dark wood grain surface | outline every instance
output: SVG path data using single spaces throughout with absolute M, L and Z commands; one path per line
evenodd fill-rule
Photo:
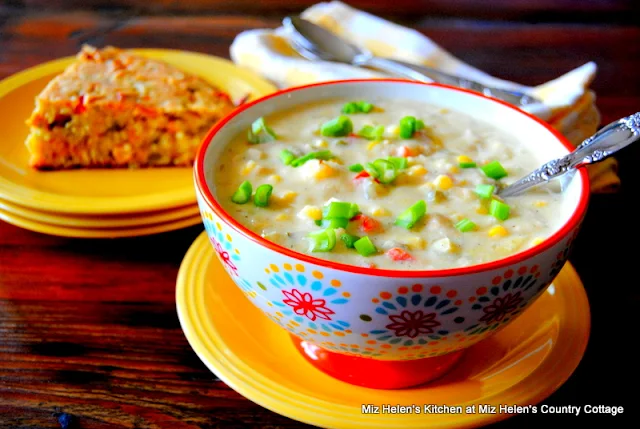
M 112 240 L 73 240 L 37 234 L 0 222 L 0 428 L 58 428 L 66 413 L 76 416 L 71 428 L 291 428 L 304 426 L 259 407 L 233 391 L 208 371 L 191 350 L 179 326 L 174 303 L 175 280 L 182 257 L 202 226 L 150 237 Z M 607 0 L 601 1 L 494 1 L 489 8 L 476 1 L 356 1 L 351 4 L 415 27 L 460 58 L 499 77 L 536 85 L 593 59 L 600 69 L 594 84 L 604 123 L 640 110 L 640 29 L 633 18 L 639 2 Z M 619 417 L 518 416 L 493 426 L 503 428 L 594 422 L 614 428 L 638 427 L 637 390 L 640 369 L 634 356 L 640 301 L 637 254 L 640 180 L 637 175 L 640 147 L 630 147 L 619 159 L 623 187 L 618 194 L 594 196 L 572 261 L 584 281 L 592 309 L 592 333 L 586 355 L 573 376 L 543 403 L 558 405 L 623 405 L 626 411 Z M 76 53 L 81 44 L 183 49 L 228 57 L 228 47 L 237 33 L 246 29 L 277 26 L 283 15 L 301 10 L 314 2 L 306 0 L 279 1 L 131 0 L 100 1 L 12 0 L 0 2 L 0 78 L 45 61 Z

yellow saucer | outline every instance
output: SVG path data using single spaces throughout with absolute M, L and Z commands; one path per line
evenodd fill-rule
M 35 97 L 54 76 L 64 70 L 75 58 L 69 57 L 45 63 L 14 75 L 0 82 L 0 116 L 3 126 L 0 143 L 0 194 L 5 200 L 35 209 L 76 214 L 110 214 L 160 210 L 196 203 L 192 174 L 192 168 L 156 168 L 132 170 L 124 169 L 83 169 L 66 171 L 44 172 L 36 171 L 27 165 L 28 153 L 24 143 L 29 128 L 24 123 L 33 110 Z M 260 77 L 221 58 L 190 52 L 153 49 L 135 50 L 143 55 L 170 63 L 187 72 L 201 76 L 228 93 L 235 100 L 249 94 L 252 99 L 273 92 L 276 88 Z
M 75 228 L 129 228 L 133 227 L 150 226 L 156 224 L 179 220 L 200 215 L 197 204 L 190 205 L 173 209 L 159 211 L 136 213 L 125 215 L 80 215 L 64 214 L 35 210 L 22 206 L 11 203 L 0 198 L 0 209 L 6 213 L 24 218 L 40 223 L 45 223 L 59 226 Z
M 586 348 L 590 327 L 589 305 L 581 282 L 572 266 L 567 264 L 554 283 L 530 308 L 506 328 L 469 349 L 454 369 L 440 380 L 422 387 L 393 391 L 362 388 L 339 381 L 315 369 L 295 349 L 288 334 L 254 307 L 239 288 L 235 286 L 217 260 L 204 232 L 195 241 L 184 258 L 178 275 L 176 297 L 178 314 L 186 337 L 196 353 L 208 368 L 232 388 L 247 398 L 277 413 L 316 426 L 334 428 L 449 428 L 476 427 L 503 419 L 513 414 L 466 413 L 465 406 L 513 404 L 528 405 L 539 403 L 563 384 L 576 368 Z M 366 414 L 362 412 L 362 404 L 418 405 L 421 409 L 426 404 L 463 405 L 463 414 Z
M 78 238 L 119 238 L 145 236 L 167 232 L 185 228 L 198 224 L 202 222 L 200 215 L 194 216 L 190 216 L 172 221 L 137 227 L 111 228 L 80 228 L 68 227 L 40 222 L 36 220 L 25 218 L 5 211 L 0 208 L 0 220 L 28 230 L 45 234 L 65 237 Z

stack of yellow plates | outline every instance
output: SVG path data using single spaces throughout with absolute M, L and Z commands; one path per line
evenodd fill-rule
M 0 117 L 3 121 L 0 136 L 0 219 L 20 227 L 43 233 L 69 237 L 108 238 L 138 236 L 165 232 L 198 224 L 200 219 L 196 201 L 191 168 L 105 169 L 82 169 L 63 171 L 38 171 L 28 166 L 28 155 L 24 142 L 28 132 L 25 122 L 33 110 L 35 97 L 51 79 L 73 62 L 73 56 L 42 64 L 12 76 L 0 82 Z M 237 100 L 246 97 L 253 99 L 275 91 L 275 87 L 251 72 L 238 68 L 227 60 L 202 54 L 181 51 L 141 49 L 137 53 L 170 63 L 188 72 L 202 76 Z

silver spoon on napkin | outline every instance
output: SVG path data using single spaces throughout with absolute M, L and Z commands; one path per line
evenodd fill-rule
M 550 161 L 523 178 L 497 192 L 497 195 L 503 198 L 519 195 L 531 188 L 541 185 L 557 178 L 571 176 L 579 168 L 602 161 L 628 145 L 640 139 L 640 112 L 634 114 L 613 122 L 604 127 L 595 134 L 582 142 L 573 152 L 561 158 Z
M 533 97 L 521 92 L 486 86 L 477 82 L 444 73 L 435 69 L 390 59 L 378 57 L 363 49 L 350 44 L 324 28 L 297 16 L 291 16 L 283 20 L 284 27 L 289 32 L 293 46 L 299 54 L 308 59 L 340 62 L 362 67 L 370 67 L 394 75 L 417 81 L 442 83 L 479 92 L 487 96 L 499 99 L 518 106 L 542 102 Z

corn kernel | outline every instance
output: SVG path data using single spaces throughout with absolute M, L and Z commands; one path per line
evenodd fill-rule
M 449 110 L 445 108 L 443 108 L 439 110 L 439 113 L 444 114 L 449 113 Z
M 441 148 L 444 146 L 441 138 L 435 135 L 431 132 L 429 132 L 428 135 L 429 139 L 430 139 L 433 146 L 437 148 Z
M 508 230 L 501 225 L 497 225 L 493 227 L 488 231 L 488 235 L 491 237 L 503 237 L 508 235 L 509 234 Z
M 328 147 L 328 143 L 326 140 L 322 139 L 319 139 L 315 141 L 315 147 L 320 148 L 324 148 Z
M 390 125 L 385 130 L 387 135 L 394 136 L 398 136 L 399 134 L 400 129 L 398 125 Z
M 468 184 L 468 181 L 464 179 L 460 180 L 456 183 L 460 186 L 464 186 Z
M 454 165 L 453 165 L 448 168 L 449 173 L 454 174 L 459 173 L 460 171 L 459 167 Z
M 464 219 L 465 217 L 464 215 L 457 213 L 453 214 L 452 213 L 451 218 L 456 222 L 458 222 Z
M 408 246 L 410 250 L 420 250 L 425 249 L 426 245 L 427 245 L 426 240 L 425 240 L 421 237 L 412 237 L 407 240 L 406 245 Z
M 282 179 L 281 176 L 277 175 L 271 175 L 269 178 L 270 181 L 274 183 L 278 183 L 281 182 Z
M 442 190 L 446 190 L 450 189 L 453 185 L 452 179 L 448 176 L 444 175 L 440 175 L 435 179 L 434 183 L 436 187 Z
M 275 217 L 276 222 L 277 221 L 285 221 L 289 219 L 289 216 L 287 214 L 283 213 L 279 214 Z
M 278 197 L 279 201 L 284 204 L 288 204 L 292 202 L 294 198 L 298 195 L 298 193 L 293 191 L 287 191 Z
M 270 168 L 260 166 L 262 167 L 258 167 L 257 172 L 257 174 L 262 176 L 270 174 L 272 174 L 274 170 Z
M 371 141 L 367 146 L 367 150 L 371 150 L 381 142 L 378 140 L 373 140 L 375 141 Z
M 382 207 L 376 207 L 371 212 L 373 216 L 377 216 L 381 217 L 390 216 L 391 214 L 392 213 L 388 210 Z
M 245 165 L 241 171 L 241 174 L 245 176 L 251 173 L 251 172 L 256 166 L 257 165 L 255 161 L 251 160 L 249 160 Z
M 406 172 L 411 176 L 422 176 L 428 173 L 425 167 L 421 165 L 415 165 L 411 167 L 410 167 L 408 171 Z
M 534 206 L 537 207 L 545 207 L 548 203 L 545 201 L 540 200 L 535 202 L 534 201 Z
M 543 241 L 544 243 L 544 238 L 542 238 L 538 237 L 533 240 L 532 243 L 533 246 L 541 244 Z
M 459 156 L 457 158 L 458 163 L 473 163 L 473 161 L 470 157 L 463 155 Z
M 319 180 L 322 180 L 332 176 L 336 174 L 336 170 L 326 163 L 319 163 L 317 169 L 315 172 L 314 177 Z
M 487 208 L 483 206 L 478 206 L 475 211 L 477 212 L 475 213 L 482 215 L 486 215 L 489 213 Z
M 298 214 L 298 218 L 299 217 L 304 219 L 305 218 L 313 220 L 321 220 L 322 218 L 322 210 L 316 206 L 305 205 L 303 208 Z

